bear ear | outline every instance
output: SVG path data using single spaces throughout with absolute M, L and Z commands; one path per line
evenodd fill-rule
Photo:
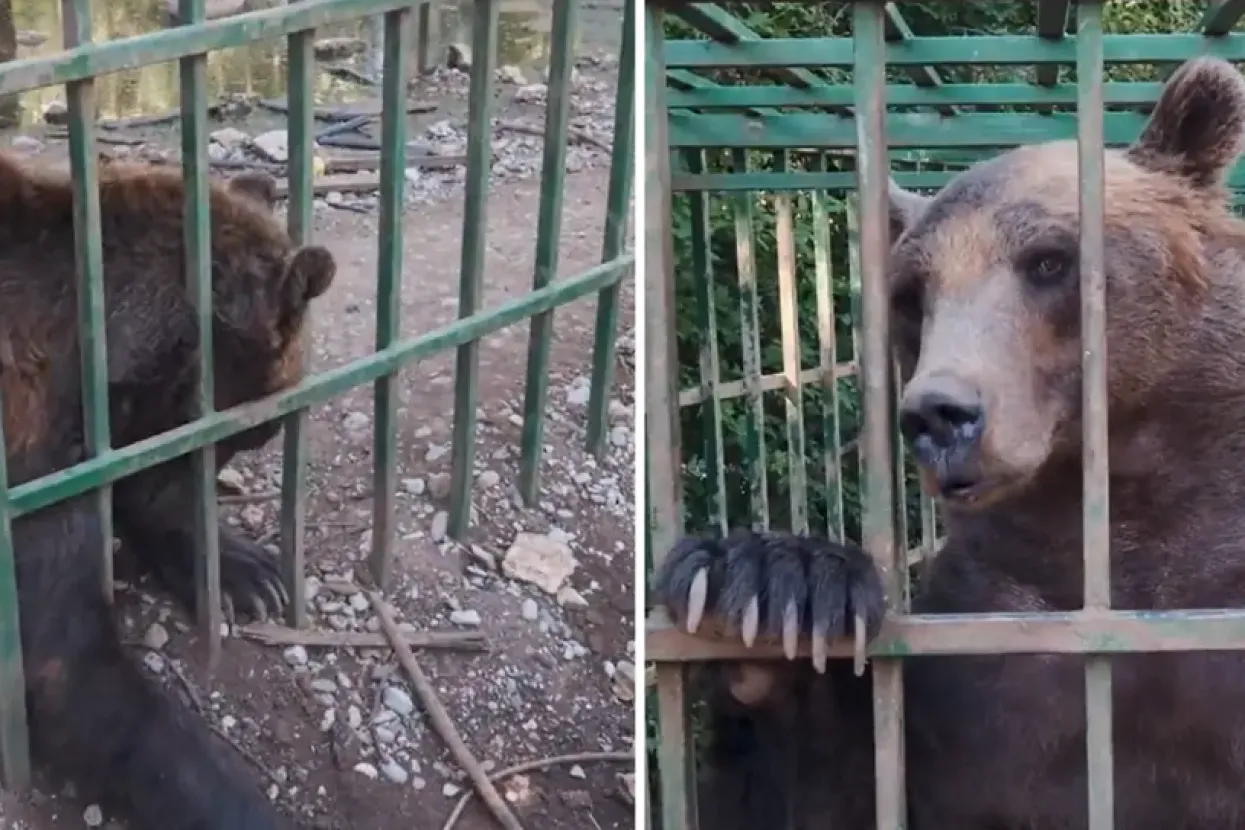
M 336 265 L 332 255 L 325 247 L 312 245 L 303 247 L 296 251 L 286 264 L 283 292 L 286 312 L 300 312 L 309 302 L 325 293 L 335 277 Z
M 1170 77 L 1164 86 L 1150 118 L 1138 139 L 1128 150 L 1128 156 L 1141 167 L 1154 171 L 1181 176 L 1197 187 L 1204 188 L 1220 184 L 1228 168 L 1241 153 L 1245 139 L 1245 81 L 1234 66 L 1218 58 L 1200 57 L 1185 62 Z
M 890 224 L 890 241 L 892 245 L 908 228 L 912 227 L 924 212 L 932 200 L 928 197 L 905 189 L 898 185 L 893 178 L 888 178 L 888 208 Z
M 247 171 L 234 176 L 228 180 L 228 188 L 232 192 L 259 203 L 269 210 L 273 209 L 277 200 L 277 184 L 275 178 L 264 172 Z

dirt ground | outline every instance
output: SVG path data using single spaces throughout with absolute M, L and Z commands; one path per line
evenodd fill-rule
M 528 828 L 632 828 L 634 712 L 634 326 L 632 285 L 624 289 L 608 451 L 600 461 L 585 452 L 585 408 L 596 302 L 592 296 L 555 312 L 541 496 L 535 509 L 520 507 L 511 482 L 516 482 L 528 327 L 522 324 L 481 342 L 474 519 L 466 548 L 444 538 L 451 451 L 454 354 L 449 352 L 405 369 L 400 376 L 396 572 L 388 598 L 402 621 L 418 630 L 480 631 L 487 650 L 417 649 L 417 657 L 469 747 L 491 772 L 529 761 L 579 753 L 616 753 L 623 759 L 566 761 L 506 779 L 497 785 Z M 127 637 L 148 672 L 203 713 L 240 751 L 269 795 L 321 830 L 482 829 L 496 825 L 475 798 L 452 826 L 450 813 L 472 787 L 432 728 L 388 649 L 263 644 L 236 633 L 226 639 L 219 671 L 207 676 L 190 622 L 160 595 L 123 583 L 117 602 Z M 370 551 L 372 414 L 370 385 L 311 410 L 307 523 L 308 603 L 312 631 L 365 634 L 379 629 L 354 576 Z M 333 289 L 315 305 L 313 370 L 322 370 L 369 353 L 373 347 L 378 241 L 376 211 L 340 209 L 321 202 L 316 207 L 315 241 L 331 248 L 340 268 Z M 463 207 L 461 185 L 443 199 L 425 198 L 405 215 L 402 331 L 406 336 L 445 324 L 455 317 Z M 491 306 L 529 291 L 532 276 L 539 180 L 512 176 L 492 185 L 489 202 L 484 306 Z M 600 262 L 607 176 L 604 154 L 595 154 L 567 176 L 559 274 L 576 274 Z M 222 515 L 258 535 L 276 538 L 281 463 L 280 441 L 239 461 L 221 478 L 234 494 L 223 497 Z M 66 793 L 39 793 L 3 804 L 2 827 L 45 830 L 124 825 Z M 571 551 L 577 566 L 556 595 L 504 574 L 499 564 L 520 532 Z

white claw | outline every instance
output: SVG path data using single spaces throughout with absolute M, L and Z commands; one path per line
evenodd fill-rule
M 758 634 L 759 624 L 759 602 L 758 597 L 754 595 L 749 602 L 745 610 L 742 622 L 742 637 L 743 641 L 747 647 L 752 647 Z
M 789 601 L 784 610 L 783 629 L 783 644 L 784 652 L 788 660 L 794 660 L 797 654 L 798 640 L 798 610 L 794 601 Z
M 707 600 L 708 580 L 708 570 L 703 568 L 694 575 L 688 597 L 688 611 L 686 623 L 686 629 L 689 634 L 694 634 L 702 621 Z
M 866 653 L 866 624 L 863 616 L 856 614 L 854 622 L 854 672 L 857 677 L 862 676 L 867 662 Z
M 828 647 L 829 643 L 827 635 L 827 630 L 823 627 L 815 627 L 812 636 L 811 646 L 813 667 L 817 673 L 824 674 L 826 670 L 828 655 Z

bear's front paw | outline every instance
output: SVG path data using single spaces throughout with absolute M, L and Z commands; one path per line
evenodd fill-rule
M 794 659 L 800 634 L 811 638 L 813 661 L 818 671 L 824 671 L 829 641 L 853 634 L 857 617 L 863 620 L 867 638 L 878 634 L 885 612 L 884 595 L 880 578 L 870 557 L 859 547 L 822 538 L 773 533 L 737 532 L 722 540 L 687 538 L 680 541 L 665 559 L 655 579 L 654 596 L 692 634 L 711 626 L 719 633 L 737 634 L 750 647 L 759 636 L 781 642 L 789 659 Z
M 270 614 L 279 616 L 290 601 L 280 573 L 279 559 L 269 553 L 261 545 L 231 528 L 222 525 L 220 533 L 220 572 L 222 601 L 227 619 L 232 624 L 235 620 L 235 611 L 264 621 Z

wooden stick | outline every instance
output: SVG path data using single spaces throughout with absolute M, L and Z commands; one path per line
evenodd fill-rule
M 237 632 L 244 637 L 262 644 L 279 646 L 300 645 L 315 647 L 337 648 L 346 647 L 383 649 L 391 646 L 391 638 L 379 632 L 342 632 L 292 629 L 281 625 L 269 623 L 253 623 L 237 627 Z M 411 647 L 443 649 L 476 650 L 487 650 L 487 639 L 480 632 L 442 631 L 413 632 L 397 629 L 397 635 L 403 643 Z
M 460 737 L 455 726 L 403 638 L 384 600 L 374 591 L 367 591 L 368 597 L 385 633 L 390 639 L 395 655 L 407 674 L 434 728 L 447 745 L 458 763 L 468 774 L 477 792 L 502 827 L 508 830 L 523 830 L 522 826 L 494 787 L 487 774 Z

